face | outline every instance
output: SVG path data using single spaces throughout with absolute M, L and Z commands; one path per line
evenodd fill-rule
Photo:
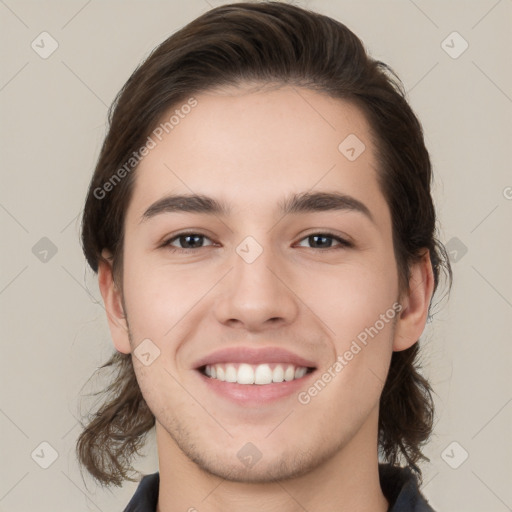
M 231 88 L 196 95 L 197 105 L 154 145 L 137 169 L 134 193 L 126 213 L 123 278 L 123 302 L 130 335 L 114 337 L 117 350 L 131 353 L 144 341 L 141 358 L 133 354 L 134 369 L 144 397 L 156 418 L 160 453 L 187 457 L 208 472 L 237 481 L 261 481 L 300 475 L 358 444 L 376 449 L 378 405 L 391 357 L 400 307 L 390 211 L 377 182 L 377 159 L 366 120 L 355 106 L 309 90 L 284 87 L 271 89 Z M 203 201 L 171 197 L 194 195 L 212 199 Z

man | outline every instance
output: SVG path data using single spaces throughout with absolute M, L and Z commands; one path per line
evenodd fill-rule
M 160 470 L 142 481 L 126 511 L 241 510 L 432 511 L 418 489 L 420 448 L 432 431 L 433 406 L 428 383 L 413 364 L 443 264 L 451 277 L 444 251 L 435 234 L 435 214 L 430 193 L 431 168 L 420 125 L 387 67 L 368 58 L 358 38 L 337 21 L 290 5 L 271 2 L 231 4 L 209 11 L 162 43 L 126 83 L 113 109 L 110 127 L 91 183 L 84 212 L 82 238 L 85 255 L 98 277 L 116 353 L 106 365 L 118 370 L 103 405 L 81 435 L 77 447 L 80 461 L 100 483 L 119 485 L 130 475 L 130 460 L 155 425 Z M 397 466 L 401 457 L 408 467 Z

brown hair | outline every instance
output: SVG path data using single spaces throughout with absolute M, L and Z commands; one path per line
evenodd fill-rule
M 393 240 L 401 292 L 408 289 L 409 267 L 429 249 L 436 291 L 443 268 L 451 286 L 452 273 L 445 249 L 436 237 L 436 216 L 430 190 L 432 176 L 430 160 L 424 143 L 422 127 L 407 102 L 401 81 L 387 65 L 368 56 L 360 40 L 344 25 L 326 16 L 281 2 L 229 4 L 213 9 L 191 22 L 159 45 L 133 73 L 117 96 L 109 112 L 109 127 L 87 195 L 82 222 L 82 246 L 89 265 L 97 273 L 102 248 L 111 251 L 115 281 L 122 290 L 122 268 L 124 216 L 132 194 L 136 164 L 126 172 L 126 164 L 169 109 L 210 88 L 247 82 L 286 84 L 306 88 L 355 103 L 368 118 L 379 160 L 379 184 L 390 208 L 393 226 Z M 106 397 L 77 440 L 77 452 L 80 463 L 102 484 L 120 486 L 124 479 L 133 480 L 131 460 L 141 447 L 155 420 L 140 391 L 132 365 L 131 354 L 115 353 L 101 368 L 114 370 L 114 379 L 104 392 Z M 379 429 L 379 448 L 384 459 L 394 465 L 402 459 L 421 477 L 418 461 L 425 458 L 420 449 L 432 433 L 434 409 L 431 385 L 418 371 L 418 342 L 410 348 L 393 354 L 389 372 L 380 400 Z M 107 189 L 104 185 L 124 166 L 123 178 Z

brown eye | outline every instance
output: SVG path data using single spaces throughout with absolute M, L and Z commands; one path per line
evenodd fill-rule
M 308 236 L 301 240 L 307 240 L 313 249 L 322 249 L 326 250 L 340 248 L 352 247 L 351 243 L 336 235 L 329 233 L 315 233 Z M 337 242 L 333 247 L 333 240 Z
M 199 233 L 180 233 L 166 241 L 163 245 L 163 247 L 166 247 L 173 251 L 186 251 L 198 249 L 204 247 L 203 242 L 205 240 L 211 240 L 207 237 Z M 174 245 L 177 241 L 178 246 Z M 212 244 L 206 244 L 209 245 L 214 245 Z

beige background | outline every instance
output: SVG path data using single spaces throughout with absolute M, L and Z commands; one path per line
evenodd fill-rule
M 74 454 L 74 443 L 79 433 L 77 396 L 87 379 L 113 350 L 94 274 L 86 267 L 77 236 L 82 204 L 105 131 L 107 107 L 138 63 L 159 43 L 177 29 L 220 2 L 211 0 L 171 1 L 31 1 L 1 0 L 1 71 L 0 84 L 2 183 L 0 191 L 0 218 L 3 244 L 0 280 L 2 332 L 0 418 L 0 511 L 57 511 L 122 510 L 135 490 L 136 483 L 106 492 L 80 476 Z M 343 21 L 363 39 L 372 54 L 393 66 L 405 83 L 412 104 L 423 123 L 436 174 L 435 195 L 443 240 L 452 251 L 455 283 L 449 302 L 442 301 L 423 335 L 425 370 L 436 390 L 437 420 L 434 437 L 426 452 L 432 461 L 424 466 L 424 492 L 436 510 L 447 512 L 504 512 L 512 509 L 512 390 L 510 374 L 511 355 L 512 283 L 511 263 L 512 177 L 510 166 L 512 79 L 510 67 L 512 0 L 478 0 L 312 1 L 295 2 Z M 44 60 L 30 45 L 45 30 L 59 43 L 55 52 Z M 441 44 L 455 30 L 470 46 L 457 58 L 450 57 Z M 137 468 L 150 473 L 158 468 L 153 445 Z M 447 39 L 452 53 L 462 49 L 462 38 Z M 59 455 L 47 470 L 39 466 L 51 461 L 52 448 Z M 49 239 L 57 251 L 45 253 L 49 246 Z M 200 511 L 202 496 L 193 505 Z

